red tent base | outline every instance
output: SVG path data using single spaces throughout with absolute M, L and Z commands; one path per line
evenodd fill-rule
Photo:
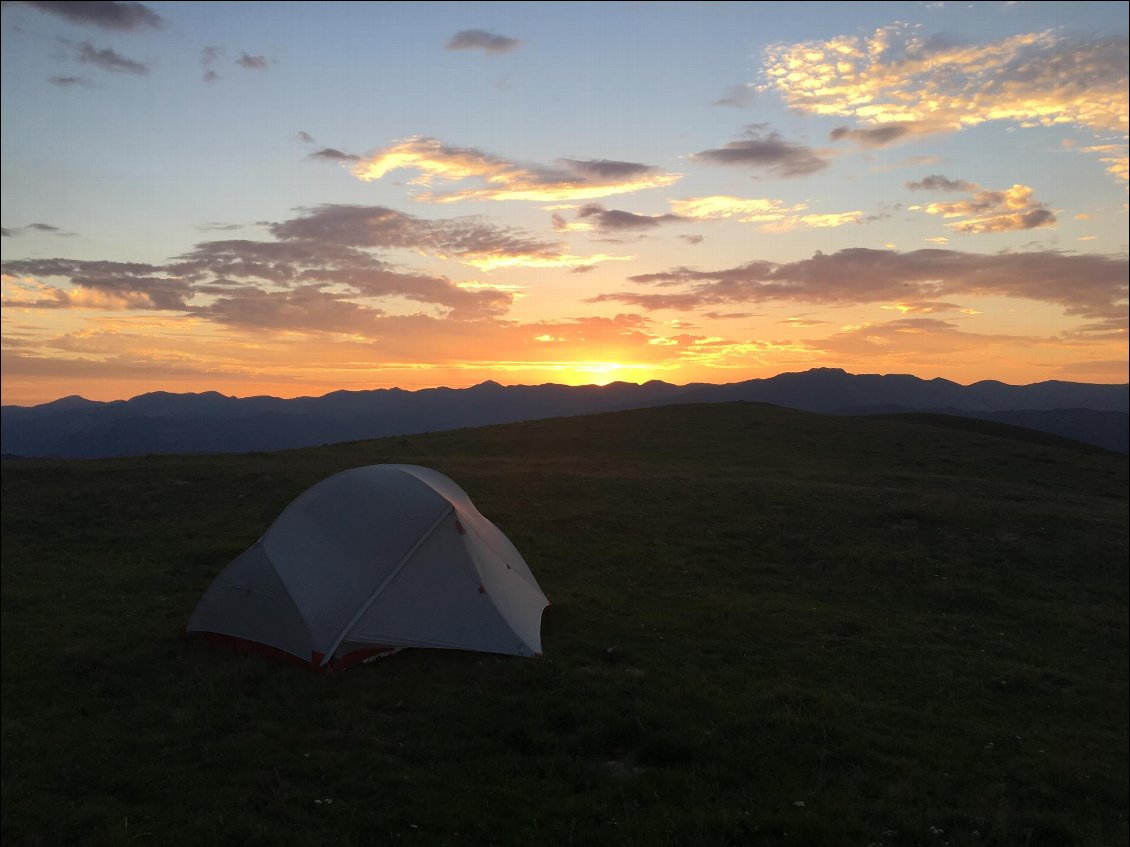
M 385 646 L 374 646 L 357 649 L 322 664 L 323 654 L 314 651 L 309 661 L 275 647 L 226 634 L 206 632 L 193 632 L 190 636 L 232 653 L 243 655 L 255 655 L 301 667 L 315 672 L 332 675 L 362 663 L 368 663 L 394 654 L 403 648 Z

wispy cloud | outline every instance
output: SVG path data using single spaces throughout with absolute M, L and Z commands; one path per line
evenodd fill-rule
M 477 29 L 459 31 L 449 40 L 446 46 L 446 50 L 478 50 L 491 54 L 501 54 L 511 52 L 519 46 L 520 40 Z
M 839 127 L 831 131 L 829 136 L 832 141 L 848 140 L 853 141 L 861 147 L 866 149 L 883 147 L 914 134 L 914 125 L 908 124 L 892 124 L 862 129 L 847 127 Z
M 228 55 L 227 48 L 217 45 L 205 46 L 201 51 L 200 63 L 204 69 L 203 81 L 210 83 L 222 79 L 219 69 Z M 241 50 L 238 56 L 230 62 L 246 70 L 267 70 L 274 62 L 273 58 L 263 55 L 253 55 Z
M 444 203 L 471 200 L 524 200 L 544 202 L 592 199 L 670 185 L 680 178 L 680 174 L 666 173 L 645 164 L 610 160 L 558 159 L 553 166 L 519 164 L 472 148 L 451 147 L 434 138 L 415 137 L 376 152 L 353 168 L 353 174 L 363 181 L 377 180 L 396 169 L 411 169 L 420 173 L 409 182 L 414 185 L 431 186 L 437 182 L 456 182 L 474 180 L 487 185 L 460 189 L 444 193 L 425 191 L 416 196 L 417 200 Z
M 135 2 L 111 2 L 107 0 L 84 0 L 77 2 L 70 0 L 17 0 L 24 5 L 67 19 L 73 23 L 96 26 L 105 29 L 119 31 L 132 31 L 146 29 L 158 29 L 164 26 L 165 22 L 159 15 L 143 4 Z
M 50 83 L 58 87 L 65 88 L 78 87 L 87 88 L 91 86 L 90 80 L 86 77 L 76 76 L 54 76 L 47 79 Z
M 705 150 L 692 155 L 694 160 L 712 164 L 745 167 L 765 171 L 781 177 L 796 177 L 814 173 L 828 166 L 828 160 L 820 156 L 813 148 L 794 142 L 784 140 L 778 131 L 767 131 L 763 125 L 754 125 L 747 128 L 744 138 L 728 143 L 724 147 Z
M 141 62 L 129 59 L 119 54 L 111 48 L 98 49 L 88 42 L 82 42 L 78 47 L 76 57 L 79 62 L 93 65 L 107 71 L 117 73 L 126 73 L 138 75 L 147 75 L 149 71 L 149 66 Z
M 1049 251 L 984 255 L 941 249 L 928 249 L 906 252 L 851 247 L 832 254 L 817 253 L 809 259 L 786 263 L 758 260 L 722 270 L 704 271 L 686 268 L 629 277 L 632 282 L 668 289 L 682 289 L 676 293 L 618 292 L 599 296 L 598 301 L 620 301 L 648 309 L 663 308 L 692 309 L 730 303 L 780 301 L 833 305 L 848 305 L 879 302 L 898 303 L 911 301 L 938 302 L 951 296 L 1002 297 L 1040 301 L 1063 307 L 1067 315 L 1125 320 L 1128 266 L 1126 256 L 1078 255 Z
M 715 106 L 727 106 L 739 108 L 744 108 L 750 106 L 756 101 L 758 94 L 756 86 L 750 83 L 729 86 L 722 97 L 711 104 Z
M 1081 148 L 1081 152 L 1088 153 L 1100 153 L 1100 160 L 1108 166 L 1106 170 L 1117 179 L 1123 182 L 1130 180 L 1130 156 L 1125 145 L 1107 144 L 1109 145 L 1097 145 Z
M 806 228 L 828 228 L 864 222 L 864 214 L 859 210 L 831 213 L 806 213 L 807 204 L 801 203 L 788 206 L 783 201 L 766 198 L 741 198 L 725 195 L 715 195 L 703 197 L 670 200 L 670 205 L 676 214 L 685 218 L 704 220 L 732 219 L 744 223 L 758 223 L 760 229 L 767 232 L 783 232 Z

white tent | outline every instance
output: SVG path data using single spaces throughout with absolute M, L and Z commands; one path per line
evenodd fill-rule
M 448 477 L 424 467 L 393 464 L 354 468 L 329 477 L 304 492 L 285 509 L 258 542 L 232 561 L 210 585 L 189 620 L 187 630 L 240 646 L 293 656 L 316 667 L 335 667 L 402 647 L 451 648 L 528 656 L 541 654 L 540 620 L 547 601 L 522 556 L 504 534 L 475 508 L 467 494 Z

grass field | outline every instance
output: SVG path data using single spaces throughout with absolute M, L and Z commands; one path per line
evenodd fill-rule
M 271 454 L 3 464 L 2 831 L 3 844 L 304 845 L 1124 845 L 1128 843 L 1128 458 L 886 419 L 834 418 L 757 405 L 725 404 L 654 409 L 355 443 Z M 183 637 L 184 623 L 209 581 L 303 489 L 340 469 L 384 462 L 420 463 L 452 476 L 521 550 L 553 604 L 543 617 L 544 658 L 526 659 L 414 649 L 332 678 L 258 658 L 229 655 Z

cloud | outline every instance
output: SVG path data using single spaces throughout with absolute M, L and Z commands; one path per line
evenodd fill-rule
M 52 84 L 62 88 L 75 87 L 83 87 L 87 88 L 91 87 L 90 80 L 84 77 L 78 76 L 53 76 L 47 80 Z
M 796 143 L 783 140 L 777 131 L 765 133 L 763 126 L 755 125 L 747 129 L 746 138 L 728 143 L 725 147 L 706 150 L 692 155 L 693 159 L 711 164 L 748 167 L 765 170 L 782 177 L 795 177 L 814 173 L 828 166 L 829 162 L 818 155 L 813 149 Z
M 642 215 L 620 210 L 610 210 L 597 203 L 589 203 L 581 207 L 576 214 L 578 218 L 593 221 L 597 229 L 603 232 L 653 229 L 665 223 L 679 222 L 686 221 L 682 217 L 672 214 L 668 214 L 652 216 Z
M 360 161 L 361 157 L 355 154 L 351 154 L 345 153 L 335 148 L 326 147 L 308 154 L 307 158 L 338 162 L 347 162 Z
M 756 101 L 758 94 L 756 86 L 746 83 L 747 84 L 732 85 L 727 88 L 723 97 L 715 101 L 710 105 L 719 106 L 729 106 L 739 108 L 748 107 Z
M 741 198 L 725 195 L 711 196 L 668 201 L 676 214 L 685 218 L 701 220 L 713 220 L 733 218 L 742 223 L 758 223 L 763 232 L 783 232 L 806 228 L 821 228 L 836 227 L 851 223 L 864 223 L 863 213 L 857 210 L 834 213 L 803 213 L 808 206 L 804 203 L 786 206 L 783 201 L 765 198 Z
M 75 234 L 71 232 L 66 232 L 55 226 L 44 223 L 32 223 L 22 227 L 14 228 L 3 228 L 3 237 L 15 237 L 24 232 L 30 231 L 40 233 L 67 237 Z
M 629 277 L 636 283 L 681 291 L 661 294 L 623 292 L 601 295 L 600 300 L 626 302 L 646 309 L 663 308 L 691 309 L 733 303 L 779 301 L 831 305 L 851 305 L 869 303 L 941 302 L 941 298 L 959 296 L 1002 297 L 1043 302 L 1061 306 L 1067 314 L 1099 319 L 1125 318 L 1128 268 L 1127 257 L 1096 254 L 1077 255 L 1051 251 L 983 255 L 942 249 L 925 249 L 907 252 L 852 247 L 829 255 L 819 252 L 809 259 L 786 263 L 757 260 L 723 270 L 703 271 L 683 267 L 664 272 Z
M 164 276 L 164 268 L 150 264 L 58 259 L 34 259 L 3 262 L 1 270 L 15 288 L 4 297 L 4 306 L 30 308 L 98 308 L 152 310 L 185 310 L 192 294 L 189 284 L 185 281 Z M 42 283 L 41 278 L 60 277 L 66 279 L 74 288 L 67 291 Z
M 485 183 L 485 187 L 461 189 L 446 193 L 423 192 L 415 198 L 427 202 L 454 202 L 468 200 L 497 200 L 567 201 L 591 199 L 670 185 L 680 178 L 680 174 L 664 173 L 646 164 L 607 160 L 559 159 L 554 166 L 523 165 L 470 148 L 458 148 L 445 145 L 435 138 L 414 137 L 377 152 L 353 168 L 353 174 L 363 181 L 377 180 L 396 169 L 413 169 L 421 174 L 410 181 L 413 185 L 430 186 L 437 182 L 456 182 L 474 180 Z
M 275 240 L 229 239 L 207 241 L 162 265 L 55 259 L 4 261 L 2 271 L 11 282 L 5 306 L 51 309 L 87 307 L 174 311 L 234 326 L 243 315 L 246 326 L 273 319 L 279 327 L 298 325 L 303 309 L 310 315 L 309 328 L 355 326 L 376 316 L 383 308 L 372 301 L 416 303 L 434 307 L 453 318 L 473 319 L 504 314 L 514 301 L 515 289 L 481 283 L 460 283 L 443 276 L 401 270 L 373 252 L 403 249 L 454 260 L 484 270 L 505 267 L 575 267 L 624 257 L 569 255 L 554 243 L 537 239 L 520 230 L 495 226 L 473 217 L 429 221 L 386 208 L 330 205 L 308 210 L 292 219 L 267 225 Z M 44 280 L 63 279 L 67 288 Z
M 956 131 L 990 121 L 1005 121 L 1023 126 L 1075 125 L 1100 133 L 1127 131 L 1127 42 L 1124 34 L 1105 37 L 1074 37 L 1049 31 L 1016 35 L 994 41 L 955 43 L 942 38 L 923 38 L 917 25 L 897 24 L 880 28 L 868 37 L 840 36 L 828 40 L 774 45 L 764 50 L 764 90 L 775 90 L 790 108 L 814 114 L 855 118 L 868 131 L 906 124 L 914 131 Z M 862 141 L 868 136 L 847 136 Z
M 975 191 L 978 187 L 973 183 L 958 179 L 951 179 L 939 174 L 932 174 L 919 181 L 910 181 L 906 182 L 906 188 L 912 190 L 930 190 L 951 192 L 962 191 Z
M 500 267 L 566 267 L 585 262 L 588 258 L 564 255 L 559 244 L 533 237 L 521 230 L 493 225 L 477 217 L 464 217 L 435 221 L 427 220 L 385 207 L 326 204 L 309 210 L 303 216 L 269 227 L 272 234 L 283 240 L 311 240 L 321 243 L 363 248 L 409 249 L 459 261 L 486 271 Z
M 978 234 L 1025 230 L 1055 226 L 1056 215 L 1042 203 L 1035 200 L 1032 188 L 1017 184 L 1008 189 L 998 191 L 986 190 L 972 183 L 962 183 L 972 194 L 968 199 L 952 202 L 928 204 L 924 206 L 910 206 L 910 210 L 921 211 L 946 218 L 966 218 L 945 225 L 959 232 L 969 234 Z M 957 190 L 946 185 L 942 190 Z M 908 183 L 908 188 L 919 185 Z
M 146 64 L 123 57 L 111 48 L 98 49 L 88 42 L 82 42 L 78 47 L 77 58 L 80 62 L 93 65 L 107 71 L 118 73 L 128 73 L 138 75 L 145 75 L 149 74 L 149 68 Z
M 516 39 L 491 33 L 483 30 L 474 29 L 470 30 L 463 30 L 455 34 L 446 45 L 446 50 L 481 50 L 489 54 L 501 54 L 511 52 L 519 46 L 520 41 Z
M 245 52 L 241 52 L 241 55 L 235 60 L 235 64 L 248 70 L 266 70 L 273 61 L 265 56 L 260 56 L 250 55 Z
M 912 124 L 889 124 L 882 126 L 865 129 L 855 129 L 848 127 L 840 127 L 832 130 L 829 135 L 831 140 L 836 141 L 847 139 L 855 142 L 861 147 L 867 149 L 886 146 L 915 133 Z
M 1130 156 L 1125 145 L 1098 145 L 1081 148 L 1080 152 L 1087 153 L 1097 153 L 1102 154 L 1099 160 L 1108 165 L 1107 172 L 1122 182 L 1130 181 Z
M 23 4 L 66 19 L 77 24 L 91 25 L 110 30 L 123 31 L 132 31 L 144 29 L 158 29 L 164 26 L 165 20 L 143 4 L 135 2 L 109 2 L 109 0 L 85 0 L 78 2 L 63 0 L 20 0 Z
M 695 245 L 702 243 L 704 241 L 705 237 L 701 235 L 688 235 L 684 234 L 676 237 L 688 243 L 688 244 Z

